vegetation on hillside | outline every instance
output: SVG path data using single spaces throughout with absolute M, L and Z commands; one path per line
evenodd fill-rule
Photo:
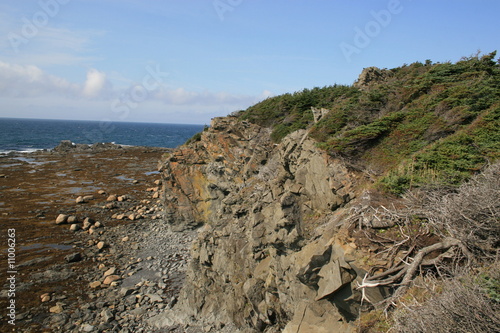
M 455 63 L 418 62 L 392 69 L 376 70 L 382 74 L 379 79 L 351 86 L 339 85 L 309 89 L 269 98 L 240 113 L 240 119 L 273 128 L 272 137 L 277 143 L 286 135 L 298 129 L 309 129 L 309 135 L 318 142 L 318 146 L 333 155 L 342 157 L 353 165 L 361 166 L 379 176 L 378 187 L 399 195 L 411 188 L 425 186 L 457 186 L 500 156 L 500 63 L 495 60 L 496 52 L 485 55 L 477 55 L 465 58 Z M 314 124 L 311 107 L 329 109 L 329 113 Z

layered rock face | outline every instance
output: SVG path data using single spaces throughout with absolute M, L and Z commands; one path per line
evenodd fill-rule
M 202 133 L 201 140 L 181 147 L 163 158 L 160 164 L 163 180 L 163 197 L 167 220 L 173 230 L 180 231 L 201 226 L 192 249 L 192 260 L 179 301 L 174 310 L 164 315 L 164 320 L 154 322 L 158 326 L 193 320 L 215 323 L 234 323 L 241 331 L 258 332 L 350 332 L 355 330 L 350 322 L 358 316 L 361 293 L 355 289 L 365 272 L 356 265 L 354 247 L 338 229 L 348 211 L 344 206 L 356 197 L 360 176 L 346 167 L 341 161 L 334 159 L 317 149 L 305 130 L 294 132 L 277 145 L 271 142 L 268 129 L 230 117 L 214 119 L 210 128 Z M 372 301 L 382 297 L 379 290 L 371 287 L 365 296 Z

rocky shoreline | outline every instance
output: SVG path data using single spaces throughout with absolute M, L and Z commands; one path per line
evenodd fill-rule
M 174 233 L 163 221 L 159 198 L 160 174 L 155 170 L 158 159 L 169 149 L 142 147 L 124 147 L 111 144 L 88 146 L 62 142 L 55 150 L 24 154 L 11 154 L 0 157 L 0 209 L 2 236 L 15 229 L 15 266 L 16 270 L 15 297 L 9 297 L 9 285 L 4 283 L 0 296 L 1 308 L 6 309 L 11 300 L 15 300 L 15 326 L 8 323 L 9 318 L 6 310 L 1 313 L 1 332 L 155 332 L 149 325 L 149 320 L 175 304 L 190 256 L 189 249 L 195 232 Z M 172 326 L 166 331 L 179 332 L 210 331 L 211 327 L 199 327 L 192 325 Z M 2 265 L 7 266 L 6 250 L 7 243 L 2 241 Z

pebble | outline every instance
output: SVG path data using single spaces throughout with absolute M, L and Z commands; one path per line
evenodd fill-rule
M 72 215 L 70 216 L 68 216 L 67 221 L 67 223 L 71 224 L 79 222 L 78 221 L 78 220 L 76 216 Z
M 100 286 L 101 286 L 102 283 L 99 281 L 93 281 L 95 282 L 91 282 L 89 285 L 90 288 L 94 289 Z
M 117 199 L 117 195 L 111 195 L 109 196 L 108 196 L 106 200 L 109 201 L 116 201 Z
M 59 214 L 56 219 L 55 223 L 58 224 L 62 224 L 66 223 L 69 216 L 65 214 Z
M 66 262 L 71 263 L 81 261 L 83 259 L 81 253 L 77 252 L 75 253 L 73 253 L 66 256 L 65 257 Z
M 121 203 L 116 196 L 108 195 L 109 203 L 96 206 L 83 206 L 88 212 L 106 222 L 112 215 L 109 209 L 120 208 L 122 212 L 113 212 L 113 219 L 121 220 L 133 218 L 134 223 L 109 224 L 103 229 L 95 229 L 103 225 L 98 221 L 86 219 L 79 226 L 88 230 L 88 233 L 75 233 L 74 237 L 80 240 L 81 253 L 71 253 L 77 258 L 93 261 L 94 265 L 78 272 L 77 280 L 89 281 L 85 291 L 86 301 L 80 300 L 70 304 L 55 304 L 53 311 L 61 311 L 53 314 L 42 323 L 58 331 L 73 332 L 119 332 L 126 333 L 151 331 L 147 323 L 149 318 L 172 306 L 177 302 L 177 298 L 190 255 L 188 239 L 184 234 L 171 232 L 163 222 L 154 219 L 162 217 L 160 204 L 145 198 L 159 192 L 159 187 L 153 187 L 154 192 L 149 194 L 143 192 L 143 197 L 137 200 L 123 195 Z M 60 301 L 56 296 L 46 295 L 45 302 Z M 68 223 L 68 214 L 60 214 L 65 216 L 62 223 Z M 50 319 L 57 315 L 61 317 L 56 322 Z M 65 257 L 66 262 L 73 262 L 69 255 Z M 79 221 L 70 219 L 72 225 Z M 102 217 L 100 212 L 108 215 Z M 98 194 L 105 195 L 103 190 Z M 162 182 L 154 182 L 158 186 Z
M 116 268 L 114 267 L 109 268 L 106 272 L 105 272 L 103 276 L 106 277 L 110 275 L 111 275 L 115 274 L 116 270 Z
M 108 277 L 107 275 L 103 282 L 103 284 L 108 285 L 115 281 L 119 280 L 120 278 L 120 276 L 116 275 L 109 275 Z
M 57 302 L 55 306 L 51 307 L 50 307 L 49 311 L 50 313 L 54 313 L 58 314 L 63 312 L 64 311 L 63 306 L 65 304 Z
M 94 196 L 92 195 L 85 195 L 87 196 L 83 196 L 83 198 L 84 202 L 88 202 L 89 201 L 94 200 Z
M 46 294 L 43 294 L 40 296 L 41 300 L 42 303 L 47 302 L 51 300 L 50 294 L 48 293 L 44 293 Z
M 70 231 L 76 231 L 80 230 L 80 226 L 77 224 L 71 224 L 70 229 Z

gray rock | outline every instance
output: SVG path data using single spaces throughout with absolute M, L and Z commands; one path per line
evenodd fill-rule
M 65 257 L 66 262 L 71 263 L 81 261 L 83 258 L 81 254 L 82 253 L 77 252 L 75 253 L 70 254 Z

